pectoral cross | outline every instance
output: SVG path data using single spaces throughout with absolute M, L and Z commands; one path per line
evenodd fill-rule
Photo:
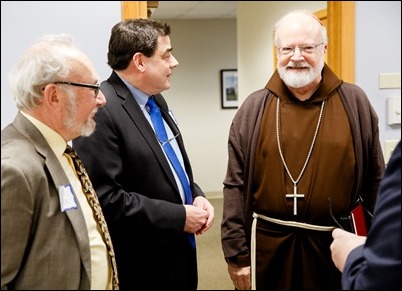
M 297 215 L 297 198 L 304 198 L 304 194 L 298 194 L 297 191 L 297 184 L 294 183 L 294 193 L 292 194 L 286 194 L 286 198 L 293 198 L 294 200 L 294 209 L 293 214 L 296 215 Z

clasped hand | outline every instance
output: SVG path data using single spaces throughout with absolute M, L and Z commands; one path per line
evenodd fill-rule
M 199 196 L 194 199 L 193 205 L 184 205 L 186 212 L 186 219 L 184 229 L 184 231 L 189 233 L 202 234 L 208 230 L 212 225 L 214 218 L 214 208 L 208 200 L 205 197 Z

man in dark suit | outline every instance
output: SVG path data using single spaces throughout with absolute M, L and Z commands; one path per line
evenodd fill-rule
M 27 50 L 10 73 L 10 85 L 19 111 L 13 122 L 1 131 L 1 290 L 101 290 L 112 289 L 112 266 L 115 266 L 112 248 L 108 250 L 107 243 L 103 240 L 108 229 L 103 227 L 101 232 L 100 226 L 94 216 L 93 201 L 89 202 L 67 154 L 64 153 L 67 147 L 67 142 L 81 135 L 90 135 L 95 129 L 94 116 L 98 108 L 105 105 L 105 97 L 100 91 L 97 76 L 93 66 L 87 56 L 77 48 L 72 39 L 66 35 L 49 35 L 41 39 Z M 113 287 L 118 289 L 118 282 L 114 279 Z
M 372 224 L 367 237 L 356 235 L 337 228 L 332 233 L 334 239 L 330 247 L 333 260 L 336 266 L 342 272 L 342 288 L 345 290 L 401 290 L 401 243 L 401 142 L 399 142 L 394 151 L 388 163 L 383 180 L 382 180 L 373 215 Z
M 178 62 L 172 54 L 172 48 L 169 37 L 170 29 L 168 25 L 149 19 L 130 19 L 116 24 L 112 29 L 109 45 L 108 62 L 113 71 L 108 80 L 102 82 L 101 89 L 106 97 L 107 105 L 100 110 L 95 118 L 97 122 L 97 131 L 90 137 L 73 140 L 74 146 L 82 158 L 97 192 L 109 226 L 115 249 L 121 289 L 154 290 L 158 289 L 177 290 L 196 290 L 198 279 L 197 270 L 196 249 L 190 244 L 189 237 L 203 233 L 211 227 L 214 216 L 213 206 L 208 202 L 199 186 L 194 182 L 190 163 L 184 147 L 183 140 L 176 122 L 165 100 L 160 93 L 170 87 L 170 77 Z M 163 149 L 167 142 L 172 146 L 186 173 L 186 181 L 190 186 L 193 204 L 185 204 L 184 187 Z M 157 137 L 149 112 L 150 108 L 147 103 L 152 96 L 162 113 L 168 138 L 164 141 Z

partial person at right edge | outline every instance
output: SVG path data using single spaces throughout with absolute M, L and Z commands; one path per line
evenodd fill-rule
M 331 248 L 332 258 L 336 266 L 342 273 L 342 290 L 401 290 L 401 142 L 399 142 L 394 151 L 387 165 L 385 173 L 380 188 L 373 215 L 372 224 L 367 237 L 356 235 L 338 228 L 334 229 L 332 233 L 334 239 L 330 247 Z

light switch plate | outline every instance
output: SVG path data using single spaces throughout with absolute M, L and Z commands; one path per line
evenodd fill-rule
M 387 100 L 387 115 L 388 124 L 391 125 L 401 124 L 401 97 L 399 96 L 392 96 L 394 97 L 389 97 Z
M 399 73 L 380 73 L 379 78 L 379 88 L 382 89 L 386 89 L 401 88 L 401 74 Z

